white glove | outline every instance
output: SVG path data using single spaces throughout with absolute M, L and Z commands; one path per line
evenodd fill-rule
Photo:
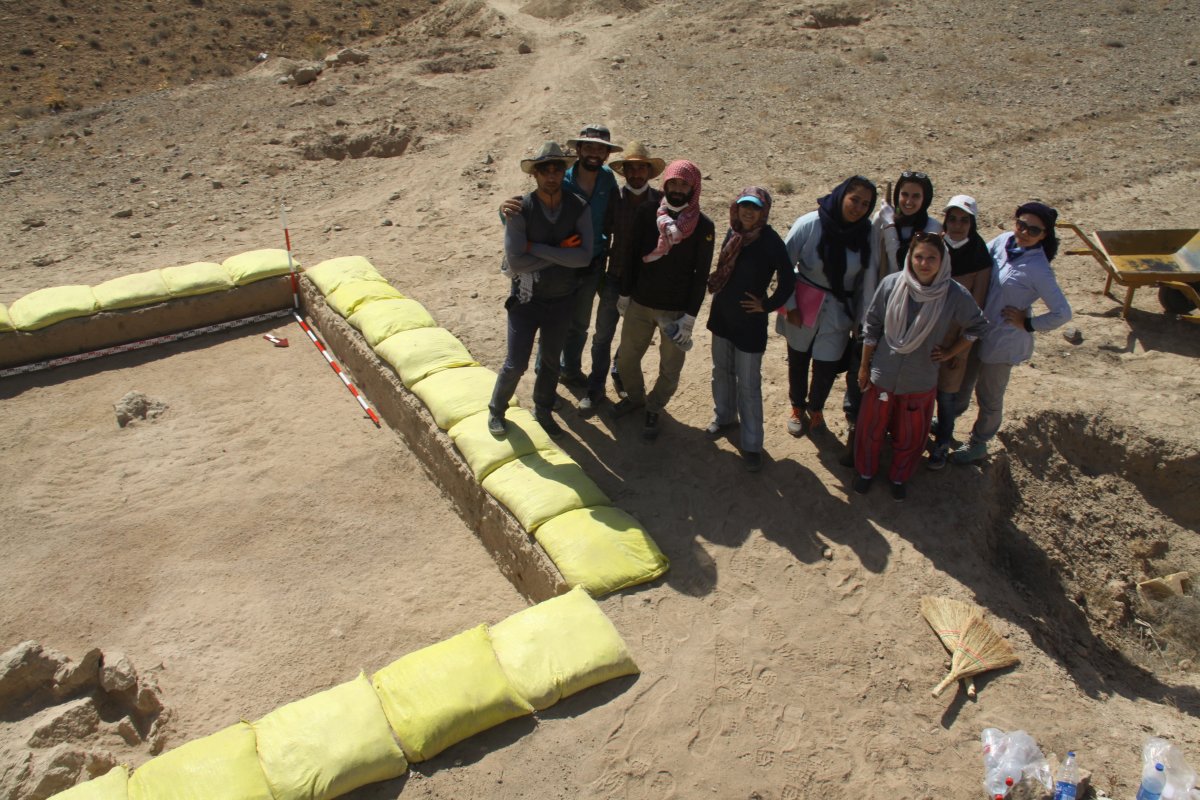
M 616 306 L 619 315 L 623 317 L 626 313 L 631 301 L 631 296 L 619 296 Z
M 686 348 L 690 342 L 695 321 L 695 317 L 689 314 L 685 314 L 676 321 L 677 329 L 672 340 L 682 348 Z
M 884 200 L 879 209 L 877 215 L 877 219 L 885 226 L 890 226 L 895 224 L 895 213 L 894 209 L 887 200 Z

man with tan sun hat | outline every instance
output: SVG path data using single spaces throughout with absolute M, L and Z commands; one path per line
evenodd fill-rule
M 607 374 L 611 364 L 614 383 L 619 395 L 623 396 L 623 385 L 615 366 L 612 345 L 620 318 L 617 305 L 620 294 L 621 275 L 633 257 L 633 221 L 637 210 L 645 204 L 656 207 L 662 199 L 662 192 L 652 187 L 649 182 L 660 175 L 665 167 L 664 159 L 651 157 L 648 148 L 640 142 L 632 141 L 627 144 L 621 159 L 610 162 L 611 170 L 624 178 L 624 185 L 610 203 L 611 234 L 607 268 L 601 280 L 591 350 L 591 371 L 588 377 L 586 396 L 580 401 L 580 413 L 589 416 L 604 399 Z

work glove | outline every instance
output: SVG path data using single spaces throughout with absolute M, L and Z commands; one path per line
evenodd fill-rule
M 890 226 L 895 224 L 895 211 L 889 202 L 885 200 L 881 205 L 878 212 L 878 220 L 885 226 Z
M 671 338 L 676 344 L 682 348 L 686 348 L 691 341 L 692 337 L 692 333 L 695 321 L 695 317 L 689 314 L 685 314 L 676 321 L 677 329 Z
M 631 301 L 631 296 L 619 296 L 616 306 L 619 315 L 623 317 L 626 313 Z

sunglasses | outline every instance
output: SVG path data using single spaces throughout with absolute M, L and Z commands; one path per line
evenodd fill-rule
M 942 240 L 940 234 L 924 231 L 915 231 L 912 236 L 913 243 L 928 243 L 940 245 Z
M 901 179 L 907 179 L 914 178 L 920 180 L 927 180 L 928 176 L 927 173 L 914 171 L 903 171 L 901 174 Z
M 1019 232 L 1026 233 L 1032 236 L 1039 236 L 1045 232 L 1045 228 L 1035 225 L 1031 225 L 1019 219 L 1015 219 L 1015 227 Z

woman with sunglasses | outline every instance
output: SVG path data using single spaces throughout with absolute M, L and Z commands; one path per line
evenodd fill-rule
M 1057 282 L 1051 263 L 1057 252 L 1058 240 L 1055 234 L 1056 210 L 1039 202 L 1029 202 L 1018 207 L 1014 216 L 1014 230 L 996 237 L 988 244 L 994 265 L 984 312 L 991 325 L 987 334 L 970 356 L 962 386 L 955 398 L 955 406 L 966 409 L 973 390 L 979 408 L 969 441 L 951 454 L 951 461 L 958 464 L 973 463 L 987 456 L 987 444 L 997 433 L 1002 423 L 1003 401 L 1012 367 L 1029 359 L 1034 349 L 1034 331 L 1050 331 L 1067 323 L 1072 317 L 1071 307 Z M 1032 315 L 1032 304 L 1039 299 L 1047 306 L 1047 313 Z
M 855 444 L 856 493 L 867 493 L 880 466 L 880 455 L 885 439 L 891 438 L 893 455 L 888 474 L 893 498 L 901 502 L 907 495 L 907 484 L 917 467 L 928 436 L 937 390 L 939 364 L 961 355 L 988 329 L 988 323 L 971 294 L 951 278 L 951 254 L 939 234 L 917 231 L 912 236 L 904 271 L 885 276 L 872 300 L 866 316 L 863 358 L 856 378 L 863 395 Z M 953 325 L 960 331 L 949 347 L 941 344 Z
M 796 219 L 785 240 L 790 262 L 795 265 L 796 289 L 776 322 L 776 329 L 787 341 L 790 398 L 792 409 L 786 428 L 795 437 L 823 426 L 823 409 L 845 355 L 860 304 L 863 266 L 870 263 L 871 214 L 877 199 L 877 188 L 864 176 L 852 176 L 818 200 L 818 209 Z M 809 381 L 810 361 L 812 368 L 811 387 Z

